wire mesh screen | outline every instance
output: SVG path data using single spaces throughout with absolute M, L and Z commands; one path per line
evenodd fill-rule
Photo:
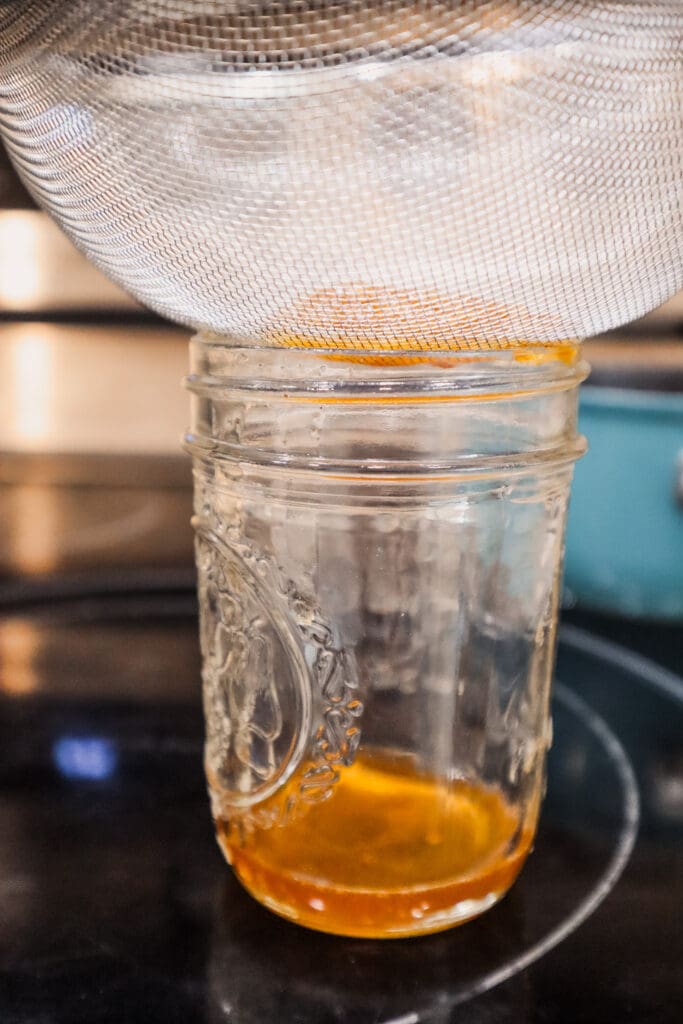
M 642 315 L 683 285 L 683 3 L 679 0 L 484 0 L 375 0 L 213 0 L 0 0 L 0 125 L 12 156 L 33 194 L 101 268 L 152 308 L 182 323 L 263 344 L 425 350 L 545 343 L 590 335 Z

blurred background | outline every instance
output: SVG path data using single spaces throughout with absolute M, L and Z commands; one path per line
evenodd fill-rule
M 181 386 L 187 359 L 187 332 L 147 312 L 91 266 L 31 200 L 0 149 L 0 579 L 0 599 L 5 606 L 39 595 L 152 588 L 188 590 L 193 584 L 190 463 L 180 447 L 189 401 Z M 588 435 L 591 451 L 577 468 L 568 536 L 565 593 L 565 618 L 633 645 L 678 670 L 683 663 L 683 292 L 659 310 L 618 333 L 587 342 L 586 355 L 594 370 L 582 397 L 582 431 Z
M 33 203 L 16 176 L 4 151 L 0 148 L 0 519 L 0 574 L 5 590 L 31 586 L 47 578 L 67 580 L 94 574 L 157 571 L 191 571 L 193 559 L 190 525 L 191 487 L 189 460 L 179 448 L 189 403 L 180 385 L 187 364 L 187 332 L 152 316 L 98 272 Z

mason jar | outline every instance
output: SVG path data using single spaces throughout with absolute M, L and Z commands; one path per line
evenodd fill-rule
M 205 765 L 219 844 L 239 879 L 258 901 L 289 920 L 326 932 L 363 937 L 399 937 L 434 932 L 467 920 L 496 903 L 513 883 L 532 846 L 543 792 L 545 755 L 551 738 L 549 706 L 567 504 L 573 465 L 585 446 L 577 431 L 577 388 L 586 371 L 575 345 L 432 356 L 258 349 L 206 334 L 192 342 L 192 424 L 186 440 L 194 460 L 196 541 L 206 734 Z

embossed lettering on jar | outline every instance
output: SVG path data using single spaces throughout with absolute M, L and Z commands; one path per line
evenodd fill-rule
M 583 448 L 576 431 L 576 388 L 584 372 L 577 350 L 471 353 L 439 362 L 425 356 L 400 367 L 380 355 L 371 361 L 278 350 L 242 350 L 215 339 L 200 337 L 193 342 L 193 420 L 187 443 L 194 456 L 199 583 L 206 722 L 206 768 L 219 842 L 245 888 L 273 911 L 310 927 L 351 936 L 396 937 L 436 931 L 469 919 L 495 903 L 513 883 L 531 847 L 541 800 L 545 754 L 550 734 L 548 703 L 566 506 L 573 463 Z

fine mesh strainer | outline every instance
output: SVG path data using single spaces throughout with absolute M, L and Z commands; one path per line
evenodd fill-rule
M 683 282 L 683 5 L 680 0 L 442 0 L 147 0 L 3 0 L 0 4 L 0 124 L 12 157 L 36 199 L 103 270 L 148 305 L 177 321 L 252 344 L 432 350 L 581 338 L 633 319 L 668 298 Z

